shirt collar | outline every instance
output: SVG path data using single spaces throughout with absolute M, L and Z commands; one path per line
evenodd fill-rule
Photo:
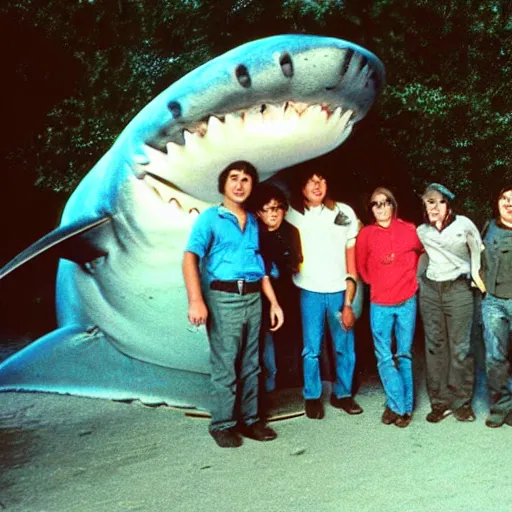
M 232 211 L 227 208 L 222 204 L 221 203 L 218 207 L 218 213 L 220 217 L 234 219 L 238 224 L 238 220 L 236 216 Z M 246 211 L 247 218 L 247 222 L 252 222 L 252 218 L 253 218 L 252 214 L 250 212 Z

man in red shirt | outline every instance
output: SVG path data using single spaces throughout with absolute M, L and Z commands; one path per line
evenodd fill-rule
M 419 256 L 423 249 L 414 225 L 397 218 L 397 202 L 391 191 L 380 186 L 372 193 L 369 205 L 376 223 L 365 227 L 360 232 L 356 241 L 356 260 L 358 272 L 364 281 L 370 285 L 370 321 L 379 373 L 386 395 L 386 407 L 382 417 L 382 423 L 405 427 L 411 422 L 413 406 L 413 385 L 411 351 L 415 328 L 417 306 L 416 295 L 418 284 L 416 275 Z M 393 330 L 396 338 L 396 354 L 392 354 L 392 340 Z

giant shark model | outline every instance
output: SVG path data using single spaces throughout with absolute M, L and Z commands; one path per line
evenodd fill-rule
M 56 246 L 60 259 L 57 280 L 57 308 L 58 328 L 0 364 L 0 390 L 42 391 L 121 400 L 137 399 L 150 405 L 159 403 L 209 409 L 209 348 L 205 332 L 187 324 L 187 299 L 181 272 L 183 250 L 196 212 L 220 199 L 216 185 L 219 172 L 232 161 L 249 160 L 258 170 L 261 182 L 282 169 L 331 151 L 345 141 L 355 123 L 366 115 L 384 81 L 384 67 L 377 57 L 361 47 L 339 39 L 286 34 L 250 42 L 209 61 L 164 90 L 132 120 L 106 154 L 81 182 L 65 206 L 60 227 L 31 246 L 0 270 L 1 278 L 43 251 Z

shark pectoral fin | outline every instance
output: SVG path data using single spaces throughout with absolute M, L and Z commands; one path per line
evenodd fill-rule
M 103 332 L 96 328 L 88 328 L 78 325 L 69 325 L 55 330 L 35 341 L 0 364 L 0 392 L 15 391 L 47 392 L 97 398 L 128 401 L 139 400 L 146 404 L 163 404 L 185 407 L 194 407 L 206 410 L 210 409 L 211 403 L 209 375 L 170 367 L 165 367 L 144 362 L 125 355 L 114 347 Z
M 40 239 L 24 250 L 4 266 L 0 270 L 0 279 L 15 270 L 19 267 L 43 253 L 52 250 L 57 258 L 62 258 L 69 259 L 78 263 L 84 263 L 105 255 L 106 253 L 95 246 L 93 240 L 98 236 L 100 232 L 110 227 L 111 217 L 102 217 L 100 218 L 88 219 L 82 220 L 74 224 L 57 228 Z

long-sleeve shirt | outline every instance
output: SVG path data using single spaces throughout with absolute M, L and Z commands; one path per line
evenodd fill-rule
M 266 272 L 270 277 L 291 282 L 293 274 L 296 274 L 299 270 L 299 266 L 303 260 L 300 235 L 298 229 L 293 226 L 284 219 L 280 226 L 276 230 L 268 231 L 264 225 L 260 223 L 259 239 L 260 243 L 260 252 L 264 260 Z
M 512 229 L 502 224 L 497 223 L 495 220 L 491 220 L 485 232 L 484 241 L 485 247 L 482 264 L 484 281 L 488 292 L 496 297 L 506 299 L 512 299 Z
M 370 301 L 380 305 L 396 305 L 412 297 L 418 289 L 417 274 L 417 268 L 419 256 L 423 250 L 414 225 L 399 219 L 393 219 L 389 227 L 385 228 L 375 224 L 364 227 L 360 232 L 356 241 L 356 260 L 358 272 L 364 281 L 370 285 Z
M 441 231 L 434 226 L 427 224 L 420 225 L 416 230 L 429 258 L 426 274 L 427 278 L 437 282 L 453 280 L 463 275 L 478 274 L 481 263 L 481 252 L 482 242 L 479 231 L 470 219 L 461 215 L 456 215 L 455 220 Z

